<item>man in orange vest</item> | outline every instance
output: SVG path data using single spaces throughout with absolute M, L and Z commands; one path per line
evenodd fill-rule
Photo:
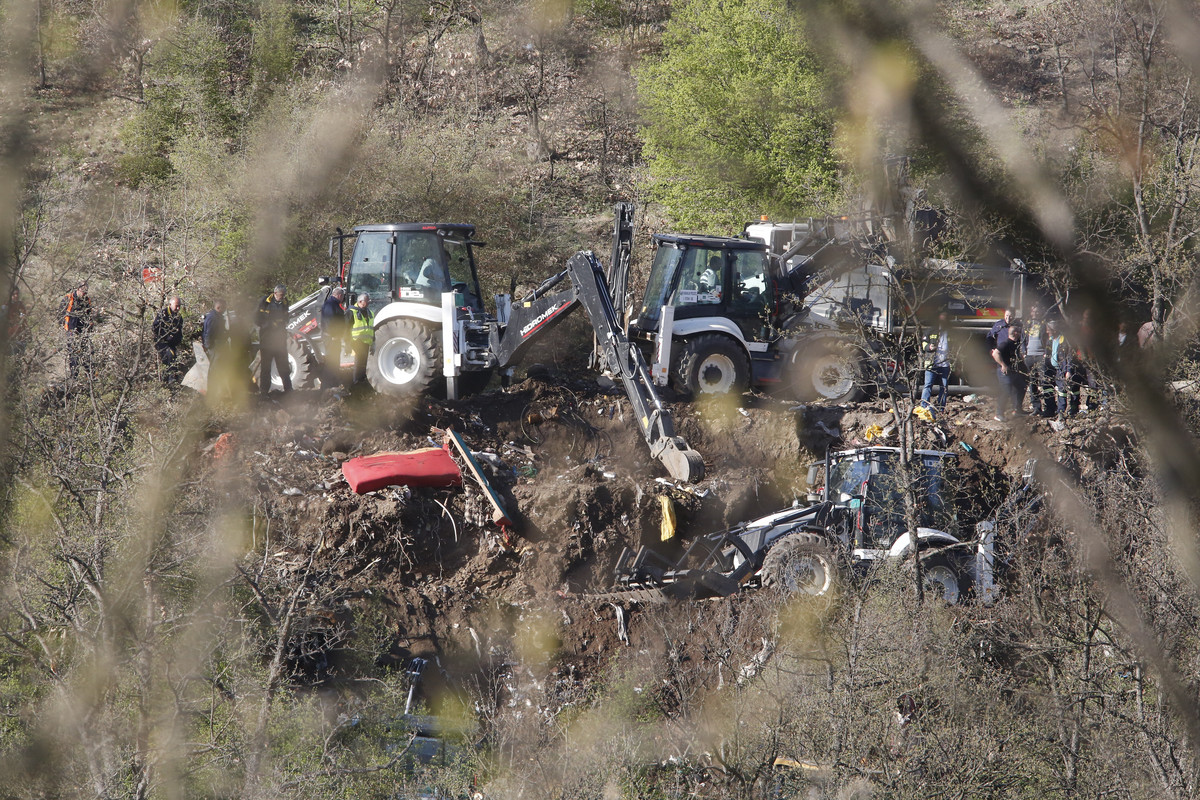
M 95 325 L 95 315 L 86 285 L 81 285 L 64 298 L 62 309 L 63 328 L 66 332 L 69 377 L 76 378 L 78 369 L 85 359 L 89 345 L 88 335 Z

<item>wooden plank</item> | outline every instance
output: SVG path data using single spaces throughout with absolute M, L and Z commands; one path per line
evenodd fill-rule
M 469 471 L 483 489 L 485 494 L 493 507 L 492 522 L 505 527 L 511 526 L 512 522 L 505 509 L 498 494 L 485 477 L 478 463 L 470 450 L 460 436 L 451 428 L 446 428 L 446 436 L 463 457 Z

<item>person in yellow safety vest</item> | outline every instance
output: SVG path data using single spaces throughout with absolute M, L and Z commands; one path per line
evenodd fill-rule
M 356 303 L 350 310 L 350 329 L 351 345 L 354 356 L 354 370 L 352 384 L 356 384 L 365 379 L 367 358 L 375 339 L 374 322 L 374 313 L 369 309 L 370 295 L 363 293 L 358 296 Z

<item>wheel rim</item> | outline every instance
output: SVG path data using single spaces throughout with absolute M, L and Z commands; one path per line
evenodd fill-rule
M 830 565 L 824 559 L 812 554 L 800 554 L 791 559 L 783 578 L 783 586 L 788 592 L 818 596 L 828 593 L 833 581 L 833 572 Z
M 960 598 L 959 582 L 957 576 L 951 568 L 940 564 L 925 568 L 924 581 L 926 591 L 936 594 L 946 603 L 952 605 L 957 604 Z
M 827 353 L 818 357 L 813 366 L 813 380 L 814 388 L 819 395 L 825 398 L 835 398 L 843 396 L 853 389 L 855 382 L 854 371 L 846 357 L 833 353 Z
M 287 356 L 289 374 L 288 377 L 292 382 L 293 388 L 295 385 L 295 379 L 298 369 L 298 362 L 294 355 L 289 352 Z M 271 372 L 272 377 L 271 380 L 272 386 L 282 389 L 283 385 L 282 377 L 278 373 L 277 365 L 273 364 Z
M 419 373 L 421 368 L 420 352 L 415 343 L 403 337 L 390 340 L 377 350 L 377 361 L 380 374 L 387 382 L 396 385 L 404 385 L 413 381 Z
M 735 366 L 733 360 L 727 355 L 716 353 L 708 356 L 701 362 L 697 370 L 697 381 L 699 392 L 705 394 L 727 393 L 733 388 L 735 379 Z

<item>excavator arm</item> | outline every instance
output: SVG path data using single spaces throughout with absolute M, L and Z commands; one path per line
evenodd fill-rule
M 620 379 L 632 406 L 640 430 L 654 457 L 661 461 L 675 479 L 690 482 L 699 481 L 704 475 L 703 460 L 683 439 L 675 435 L 672 418 L 655 391 L 644 359 L 635 345 L 629 341 L 614 305 L 608 281 L 603 267 L 591 251 L 580 251 L 569 259 L 565 270 L 547 279 L 528 296 L 514 305 L 507 325 L 502 332 L 497 330 L 491 347 L 499 367 L 503 368 L 519 362 L 529 345 L 541 334 L 553 328 L 578 305 L 583 306 L 593 327 L 602 359 L 608 370 Z M 570 287 L 554 291 L 569 277 Z
M 675 435 L 672 418 L 657 396 L 645 361 L 639 349 L 628 339 L 613 304 L 603 267 L 591 251 L 582 251 L 569 258 L 567 269 L 575 288 L 576 298 L 584 307 L 595 332 L 598 346 L 608 370 L 620 379 L 632 406 L 641 431 L 655 457 L 665 465 L 672 476 L 679 480 L 693 482 L 703 478 L 703 460 L 682 438 Z

